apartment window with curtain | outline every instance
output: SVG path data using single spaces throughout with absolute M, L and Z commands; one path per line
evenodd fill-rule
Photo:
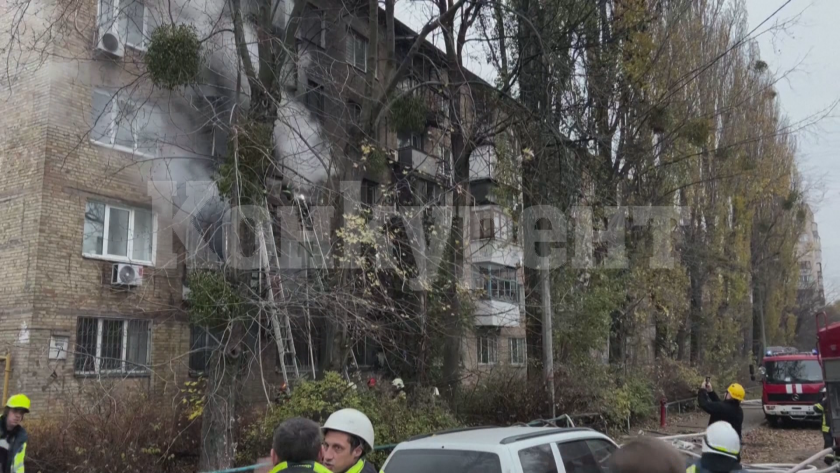
M 474 240 L 495 240 L 508 241 L 513 238 L 512 231 L 512 225 L 510 217 L 500 210 L 496 209 L 483 209 L 473 211 L 471 218 L 471 238 Z

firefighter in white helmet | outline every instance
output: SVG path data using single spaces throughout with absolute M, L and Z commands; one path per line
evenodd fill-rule
M 377 473 L 377 468 L 365 459 L 365 455 L 373 450 L 374 444 L 374 428 L 368 417 L 360 411 L 353 409 L 342 409 L 332 414 L 322 428 L 324 435 L 324 441 L 321 456 L 321 463 L 334 473 Z
M 708 427 L 703 439 L 701 459 L 690 462 L 685 473 L 729 473 L 743 470 L 740 460 L 740 439 L 732 425 L 725 421 L 718 421 Z

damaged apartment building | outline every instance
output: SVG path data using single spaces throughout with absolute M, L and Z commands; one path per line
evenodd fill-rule
M 218 227 L 224 206 L 213 189 L 215 159 L 224 155 L 227 141 L 224 124 L 232 112 L 238 81 L 233 37 L 227 32 L 209 35 L 226 14 L 226 2 L 182 2 L 174 10 L 167 0 L 79 0 L 70 16 L 56 13 L 56 24 L 49 24 L 43 15 L 25 16 L 28 26 L 10 41 L 19 48 L 2 83 L 0 155 L 0 310 L 0 355 L 5 355 L 11 371 L 6 396 L 20 391 L 32 397 L 34 413 L 43 413 L 86 395 L 91 387 L 116 381 L 155 394 L 179 387 L 204 371 L 213 337 L 200 327 L 190 326 L 185 303 L 188 257 L 198 251 L 223 260 L 224 242 Z M 331 176 L 323 162 L 341 158 L 349 124 L 357 119 L 366 70 L 369 30 L 367 12 L 353 10 L 337 0 L 309 0 L 297 35 L 298 59 L 289 71 L 275 137 L 277 159 L 300 178 L 287 178 L 295 193 L 305 197 Z M 464 371 L 477 374 L 502 366 L 524 371 L 526 360 L 520 234 L 494 197 L 497 165 L 493 146 L 484 146 L 470 156 L 471 206 L 467 219 L 466 282 L 480 295 L 475 305 L 474 328 L 461 345 Z M 445 205 L 452 202 L 452 158 L 448 146 L 447 102 L 436 88 L 422 83 L 443 83 L 443 53 L 427 41 L 400 89 L 423 99 L 431 113 L 425 131 L 403 134 L 382 126 L 377 141 L 394 157 L 385 170 L 367 173 L 360 190 L 360 205 L 374 206 L 393 189 L 403 189 L 396 205 Z M 319 330 L 318 317 L 329 316 L 308 305 L 307 290 L 318 283 L 311 242 L 284 243 L 279 236 L 281 257 L 304 253 L 304 268 L 288 274 L 284 297 L 296 300 L 291 322 L 297 360 L 281 360 L 268 333 L 255 335 L 261 356 L 248 370 L 245 396 L 257 401 L 282 382 L 283 366 L 296 367 L 299 376 L 319 375 L 327 335 Z M 154 27 L 170 21 L 193 24 L 207 38 L 201 84 L 170 92 L 154 88 L 143 72 L 143 57 Z M 351 364 L 362 371 L 374 365 L 380 340 L 362 335 L 355 338 Z M 399 62 L 417 34 L 397 21 L 396 54 Z M 293 6 L 281 3 L 274 21 L 283 26 Z M 385 34 L 380 34 L 380 62 L 385 62 Z

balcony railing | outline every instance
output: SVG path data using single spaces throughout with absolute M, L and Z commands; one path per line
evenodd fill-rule
M 449 114 L 449 107 L 445 95 L 439 90 L 440 86 L 430 84 L 420 85 L 424 83 L 418 79 L 412 77 L 402 81 L 397 87 L 401 94 L 407 92 L 412 96 L 420 99 L 425 104 L 427 111 L 427 125 L 437 127 L 443 126 Z
M 414 171 L 418 171 L 433 177 L 437 177 L 441 169 L 442 160 L 435 156 L 424 152 L 413 147 L 405 147 L 398 150 L 398 159 L 400 164 L 403 168 L 410 169 Z

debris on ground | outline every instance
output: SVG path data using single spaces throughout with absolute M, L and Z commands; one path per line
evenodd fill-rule
M 822 450 L 823 440 L 819 428 L 808 424 L 792 426 L 787 428 L 770 428 L 765 424 L 747 433 L 744 437 L 744 445 L 742 449 L 742 458 L 745 463 L 798 463 L 812 456 Z M 815 465 L 824 466 L 820 460 Z

